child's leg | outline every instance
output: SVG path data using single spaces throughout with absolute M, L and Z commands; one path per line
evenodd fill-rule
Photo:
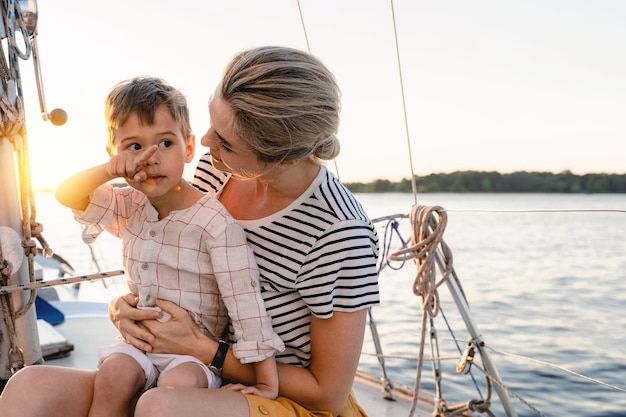
M 161 374 L 156 385 L 160 387 L 195 388 L 208 388 L 208 381 L 207 376 L 202 368 L 198 364 L 191 362 L 186 362 L 172 368 Z
M 148 354 L 157 368 L 162 371 L 159 377 L 158 386 L 163 387 L 182 387 L 219 388 L 221 384 L 221 378 L 212 372 L 208 367 L 195 357 L 184 355 L 162 355 Z
M 128 417 L 133 415 L 134 406 L 146 383 L 146 377 L 142 368 L 134 358 L 124 353 L 113 353 L 101 361 L 95 377 L 93 399 L 88 417 Z

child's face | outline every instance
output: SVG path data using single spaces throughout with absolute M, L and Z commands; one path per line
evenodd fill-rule
M 145 194 L 150 198 L 165 196 L 171 191 L 178 189 L 181 182 L 185 164 L 191 162 L 194 154 L 194 136 L 185 137 L 182 132 L 181 126 L 172 116 L 166 106 L 162 105 L 155 110 L 154 123 L 150 125 L 142 124 L 136 114 L 132 113 L 124 124 L 115 129 L 113 145 L 109 150 L 110 155 L 125 160 L 127 165 L 131 165 L 151 148 L 157 147 L 155 152 L 138 168 L 146 174 L 147 178 L 141 181 L 136 181 L 132 178 L 125 178 L 129 185 Z

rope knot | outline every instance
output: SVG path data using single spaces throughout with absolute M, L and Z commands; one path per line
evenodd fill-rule
M 13 271 L 13 267 L 11 262 L 5 259 L 3 259 L 0 263 L 0 282 L 3 281 L 7 280 L 11 276 Z
M 35 241 L 31 239 L 26 239 L 22 241 L 22 246 L 24 249 L 25 254 L 27 257 L 31 256 L 35 257 L 37 253 L 37 249 Z
M 468 410 L 481 413 L 485 413 L 489 411 L 490 406 L 490 402 L 483 400 L 473 399 L 468 401 L 467 406 Z
M 31 221 L 30 223 L 31 227 L 31 232 L 33 237 L 37 237 L 41 235 L 42 234 L 44 229 L 43 224 L 40 223 L 35 221 Z
M 22 146 L 20 133 L 22 132 L 25 118 L 21 99 L 18 97 L 14 106 L 11 102 L 8 97 L 5 93 L 0 99 L 0 136 L 9 138 L 15 148 L 19 150 Z

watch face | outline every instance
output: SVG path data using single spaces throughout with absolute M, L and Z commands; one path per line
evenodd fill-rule
M 222 370 L 221 368 L 218 368 L 214 366 L 209 366 L 209 368 L 212 372 L 218 376 L 221 376 Z

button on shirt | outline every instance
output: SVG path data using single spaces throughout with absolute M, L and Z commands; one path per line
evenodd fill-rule
M 156 298 L 172 301 L 188 311 L 204 333 L 216 339 L 221 337 L 230 317 L 237 342 L 233 346 L 233 354 L 243 363 L 260 361 L 285 348 L 281 339 L 272 329 L 260 292 L 258 269 L 252 251 L 247 245 L 245 233 L 217 199 L 207 193 L 188 209 L 173 211 L 165 218 L 159 221 L 157 211 L 143 194 L 130 187 L 119 188 L 106 184 L 97 189 L 90 197 L 90 204 L 84 212 L 74 211 L 76 220 L 85 225 L 83 236 L 84 243 L 92 243 L 104 229 L 122 239 L 123 259 L 127 282 L 131 291 L 139 296 L 144 305 L 153 305 Z

